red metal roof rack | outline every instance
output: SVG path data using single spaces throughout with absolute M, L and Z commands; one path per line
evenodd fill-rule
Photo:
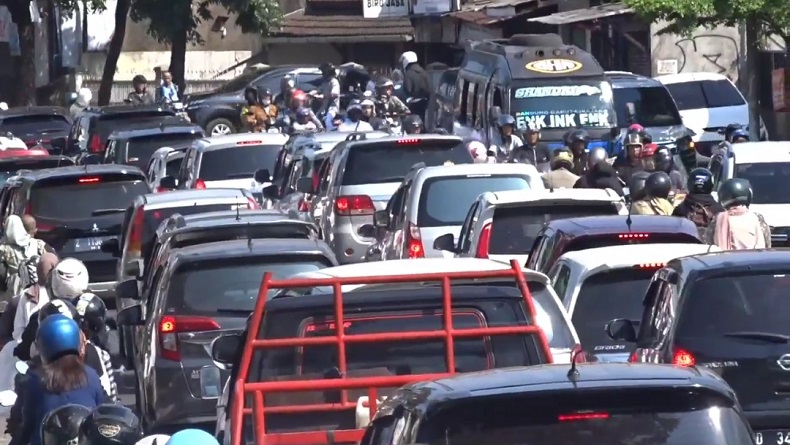
M 447 370 L 455 370 L 454 338 L 478 338 L 490 336 L 522 334 L 537 336 L 538 346 L 549 363 L 553 357 L 544 333 L 537 325 L 530 325 L 457 329 L 453 327 L 451 298 L 451 280 L 513 278 L 523 296 L 531 321 L 537 320 L 535 307 L 520 265 L 513 259 L 510 269 L 495 271 L 467 272 L 315 279 L 272 280 L 271 272 L 264 275 L 242 355 L 238 377 L 234 385 L 235 396 L 231 408 L 231 420 L 229 428 L 233 445 L 241 445 L 244 415 L 253 414 L 255 443 L 259 445 L 314 445 L 359 442 L 365 429 L 276 433 L 266 434 L 266 414 L 276 414 L 341 411 L 356 408 L 356 402 L 349 402 L 346 390 L 368 388 L 370 419 L 377 408 L 377 389 L 400 386 L 414 382 L 447 377 L 454 372 L 430 374 L 366 377 L 346 377 L 346 344 L 411 340 L 445 340 Z M 344 333 L 343 295 L 341 289 L 342 285 L 422 282 L 437 281 L 442 283 L 442 297 L 443 329 L 432 331 L 407 331 L 350 335 Z M 301 338 L 256 339 L 263 319 L 268 292 L 273 289 L 306 288 L 330 285 L 334 290 L 334 336 Z M 335 345 L 338 349 L 338 367 L 343 377 L 336 379 L 256 382 L 247 383 L 254 350 L 265 348 L 303 347 L 314 345 Z M 341 403 L 333 403 L 287 406 L 264 406 L 264 393 L 272 393 L 341 390 Z M 253 408 L 244 408 L 246 395 L 253 394 Z

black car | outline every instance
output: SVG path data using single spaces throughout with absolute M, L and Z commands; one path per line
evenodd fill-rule
M 109 164 L 65 167 L 25 172 L 9 180 L 3 214 L 30 214 L 36 218 L 38 231 L 36 236 L 45 241 L 57 251 L 61 258 L 74 257 L 84 262 L 90 276 L 90 290 L 105 299 L 111 297 L 115 287 L 116 261 L 112 254 L 100 251 L 103 241 L 120 236 L 125 210 L 137 196 L 150 193 L 143 172 L 134 167 Z
M 69 113 L 65 108 L 50 106 L 30 106 L 28 107 L 16 107 L 0 112 L 0 133 L 11 133 L 24 141 L 29 148 L 40 146 L 53 154 L 61 154 L 65 148 L 67 138 L 72 126 L 72 120 Z
M 285 66 L 269 67 L 242 74 L 220 87 L 210 92 L 189 95 L 185 100 L 186 110 L 191 120 L 205 129 L 207 135 L 214 136 L 239 132 L 241 127 L 240 116 L 241 107 L 245 104 L 244 91 L 247 87 L 252 86 L 260 90 L 267 89 L 274 95 L 280 94 L 281 80 L 286 74 L 294 78 L 297 90 L 310 91 L 315 89 L 321 84 L 321 73 L 316 67 L 293 65 Z
M 120 128 L 123 124 L 143 119 L 160 118 L 170 116 L 176 116 L 176 110 L 170 106 L 164 105 L 113 105 L 87 108 L 80 112 L 75 118 L 69 134 L 66 146 L 67 154 L 73 156 L 80 153 L 103 154 L 107 139 L 112 132 Z
M 680 366 L 712 369 L 733 387 L 759 444 L 773 444 L 790 436 L 790 401 L 785 390 L 790 387 L 790 328 L 787 323 L 790 307 L 788 292 L 790 288 L 790 250 L 743 250 L 686 257 L 673 260 L 655 274 L 643 300 L 643 314 L 641 320 L 616 319 L 607 324 L 607 333 L 614 341 L 634 343 L 636 347 L 629 360 L 633 362 L 668 363 Z
M 171 123 L 161 123 L 157 126 L 132 129 L 124 129 L 113 132 L 108 138 L 104 156 L 104 163 L 111 163 L 133 165 L 142 169 L 147 167 L 150 159 L 154 152 L 164 146 L 180 145 L 205 136 L 202 129 L 198 126 L 176 118 L 176 121 Z
M 37 170 L 61 167 L 74 166 L 74 161 L 69 157 L 61 155 L 51 155 L 49 156 L 25 156 L 5 158 L 0 158 L 0 182 L 3 182 L 12 176 L 23 170 Z

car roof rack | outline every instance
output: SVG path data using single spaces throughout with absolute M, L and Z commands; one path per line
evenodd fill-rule
M 366 134 L 362 132 L 352 132 L 347 136 L 345 140 L 348 141 L 352 141 L 365 140 L 366 138 Z
M 235 395 L 231 407 L 230 423 L 231 445 L 241 445 L 244 431 L 244 415 L 252 415 L 255 441 L 259 445 L 324 444 L 355 443 L 362 439 L 366 426 L 357 423 L 357 429 L 328 430 L 276 433 L 267 433 L 266 415 L 352 412 L 358 407 L 358 401 L 349 401 L 348 390 L 366 389 L 368 396 L 367 411 L 371 420 L 378 408 L 378 388 L 392 388 L 415 382 L 448 377 L 456 372 L 366 377 L 348 377 L 346 348 L 354 343 L 414 340 L 443 340 L 445 344 L 447 370 L 456 370 L 455 341 L 462 338 L 479 338 L 507 335 L 530 335 L 535 337 L 539 349 L 548 362 L 552 363 L 552 355 L 544 332 L 537 324 L 537 317 L 534 303 L 521 267 L 516 260 L 511 260 L 509 270 L 415 274 L 394 276 L 337 277 L 327 278 L 274 280 L 271 271 L 264 274 L 257 300 L 248 328 L 236 381 L 231 383 Z M 418 283 L 428 281 L 441 282 L 443 329 L 431 331 L 397 331 L 367 334 L 344 334 L 345 320 L 342 285 L 394 283 Z M 322 286 L 333 288 L 334 315 L 326 318 L 333 320 L 335 335 L 328 336 L 258 339 L 268 300 L 267 295 L 272 289 L 296 289 Z M 451 285 L 453 280 L 488 279 L 494 278 L 513 278 L 524 300 L 531 324 L 492 327 L 454 328 L 453 310 Z M 268 348 L 301 348 L 318 345 L 337 346 L 338 378 L 310 380 L 287 380 L 247 383 L 255 351 Z M 311 391 L 339 391 L 341 396 L 339 403 L 280 406 L 264 406 L 264 394 L 306 392 Z M 250 399 L 253 407 L 245 408 L 245 399 Z

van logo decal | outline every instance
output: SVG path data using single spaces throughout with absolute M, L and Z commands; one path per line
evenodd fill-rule
M 780 367 L 781 368 L 786 371 L 790 371 L 790 354 L 783 354 L 777 361 L 777 363 Z
M 528 70 L 540 73 L 551 74 L 560 74 L 574 72 L 582 68 L 583 65 L 579 62 L 567 59 L 542 59 L 544 60 L 539 60 L 528 63 L 525 67 Z

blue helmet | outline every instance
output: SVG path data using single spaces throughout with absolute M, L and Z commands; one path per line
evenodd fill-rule
M 81 333 L 77 322 L 67 316 L 60 314 L 55 314 L 49 316 L 43 320 L 39 326 L 36 336 L 36 347 L 44 363 L 51 362 L 67 354 L 79 354 L 81 347 Z
M 732 132 L 731 139 L 733 141 L 740 139 L 745 139 L 747 142 L 750 138 L 750 136 L 748 130 L 744 129 L 737 129 Z
M 205 431 L 197 429 L 184 429 L 172 435 L 165 445 L 219 445 L 215 437 Z

